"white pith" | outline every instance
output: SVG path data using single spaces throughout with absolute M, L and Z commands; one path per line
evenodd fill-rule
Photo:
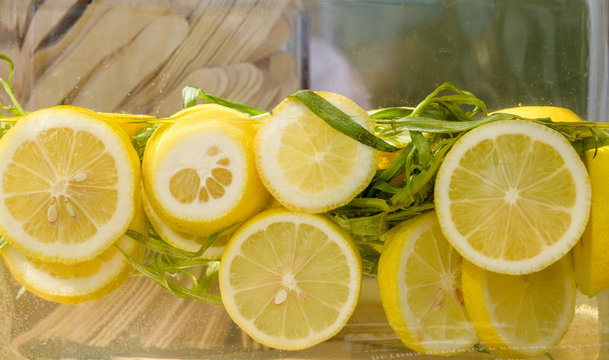
M 166 152 L 163 158 L 159 160 L 158 166 L 151 182 L 153 186 L 153 192 L 161 206 L 169 213 L 178 218 L 197 220 L 202 219 L 210 220 L 222 217 L 231 210 L 241 198 L 246 185 L 247 173 L 247 164 L 245 151 L 242 144 L 230 136 L 219 130 L 209 130 L 204 132 L 192 134 L 181 141 Z M 170 180 L 177 172 L 183 169 L 195 169 L 203 186 L 206 178 L 211 177 L 211 170 L 218 167 L 228 169 L 232 174 L 232 180 L 230 184 L 223 187 L 225 191 L 224 195 L 218 198 L 210 197 L 207 202 L 202 202 L 197 199 L 189 203 L 180 202 L 170 192 Z M 221 166 L 215 163 L 222 158 L 228 158 L 230 162 L 229 166 Z M 211 156 L 206 153 L 211 147 L 216 147 L 221 152 L 217 155 Z

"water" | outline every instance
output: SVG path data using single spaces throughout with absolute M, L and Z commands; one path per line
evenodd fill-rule
M 302 23 L 296 6 L 286 5 L 272 16 L 280 30 L 276 35 L 271 31 L 243 54 L 235 46 L 223 46 L 229 37 L 192 39 L 192 47 L 186 46 L 163 59 L 161 69 L 139 74 L 126 91 L 124 101 L 98 111 L 127 111 L 157 115 L 168 109 L 179 110 L 179 98 L 165 101 L 189 74 L 200 68 L 213 69 L 199 86 L 216 86 L 209 91 L 221 96 L 241 95 L 234 99 L 268 109 L 304 83 L 332 91 L 334 86 L 367 108 L 415 104 L 439 84 L 448 80 L 484 99 L 491 110 L 522 104 L 567 106 L 587 120 L 609 121 L 608 0 L 570 1 L 547 0 L 521 1 L 498 0 L 485 2 L 461 0 L 447 1 L 337 1 L 323 0 L 304 3 L 311 22 Z M 255 342 L 232 322 L 223 308 L 174 297 L 143 277 L 133 277 L 126 285 L 102 300 L 78 305 L 64 305 L 45 301 L 28 292 L 24 292 L 2 264 L 0 271 L 0 359 L 173 359 L 182 358 L 237 359 L 306 358 L 369 359 L 433 359 L 405 349 L 386 321 L 374 278 L 366 278 L 359 305 L 345 329 L 333 339 L 310 349 L 296 352 L 274 351 Z M 48 0 L 45 8 L 28 7 L 29 1 L 0 0 L 0 51 L 12 57 L 17 66 L 14 81 L 17 97 L 32 109 L 53 105 L 38 96 L 43 75 L 78 47 L 66 37 L 86 10 L 80 2 L 68 12 Z M 553 359 L 609 359 L 609 291 L 590 299 L 580 295 L 573 327 Z M 81 69 L 81 73 L 59 76 L 49 83 L 63 90 L 58 102 L 70 103 L 85 87 L 94 70 L 108 67 L 114 56 L 120 56 L 121 44 L 103 54 L 92 67 Z M 140 12 L 155 18 L 168 9 L 183 16 L 193 28 L 199 13 L 186 2 L 156 1 L 138 8 L 108 2 L 103 11 Z M 226 66 L 236 62 L 250 62 L 268 79 L 256 91 L 267 96 L 251 96 L 253 90 L 233 92 L 229 85 L 238 83 L 226 73 Z M 321 65 L 335 59 L 344 71 L 329 73 Z M 310 55 L 303 38 L 309 27 L 317 45 L 312 45 Z M 496 358 L 472 351 L 456 359 Z M 28 35 L 27 27 L 45 30 L 48 36 Z M 72 35 L 78 39 L 92 29 L 84 27 Z M 42 9 L 48 12 L 47 17 L 26 16 Z M 270 18 L 268 14 L 255 23 L 264 27 Z M 111 81 L 96 93 L 114 90 Z M 236 38 L 251 37 L 251 31 L 237 33 Z M 0 77 L 7 78 L 7 66 L 1 65 Z M 217 11 L 226 11 L 228 2 L 218 5 Z M 0 93 L 0 102 L 7 104 L 9 99 Z M 52 12 L 58 22 L 50 25 Z M 331 49 L 319 54 L 315 49 Z M 124 18 L 116 27 L 125 26 Z

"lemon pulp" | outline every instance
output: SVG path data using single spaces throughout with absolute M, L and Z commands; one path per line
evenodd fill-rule
M 361 264 L 356 247 L 348 235 L 330 221 L 320 216 L 293 212 L 283 209 L 271 209 L 257 215 L 240 228 L 229 242 L 221 259 L 219 282 L 223 301 L 227 310 L 235 322 L 257 341 L 275 348 L 292 350 L 306 348 L 326 340 L 340 331 L 355 308 L 361 285 Z

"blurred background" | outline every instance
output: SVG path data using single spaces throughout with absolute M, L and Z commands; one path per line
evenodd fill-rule
M 607 120 L 606 105 L 608 96 L 607 89 L 607 2 L 599 0 L 574 0 L 568 1 L 546 0 L 521 1 L 515 0 L 375 0 L 359 1 L 335 0 L 304 2 L 311 18 L 311 31 L 314 42 L 311 48 L 312 75 L 321 70 L 326 46 L 333 46 L 346 58 L 357 78 L 356 83 L 364 89 L 353 92 L 363 102 L 374 108 L 399 104 L 413 105 L 419 102 L 439 84 L 448 80 L 461 88 L 471 91 L 485 101 L 491 110 L 519 105 L 554 105 L 568 107 L 580 115 L 595 120 Z M 318 80 L 313 76 L 312 86 L 317 88 Z M 315 42 L 324 43 L 315 47 Z
M 13 79 L 15 91 L 27 110 L 33 110 L 59 104 L 70 104 L 107 112 L 125 112 L 167 116 L 181 109 L 181 90 L 187 85 L 197 86 L 210 93 L 263 108 L 271 108 L 284 97 L 300 87 L 299 53 L 292 50 L 303 46 L 298 27 L 300 11 L 292 0 L 225 1 L 220 0 L 0 0 L 0 51 L 15 61 L 16 69 Z M 0 66 L 0 76 L 7 76 L 8 66 Z
M 207 1 L 189 0 L 0 0 L 0 50 L 16 62 L 15 91 L 29 110 L 61 103 L 80 105 L 103 111 L 134 112 L 165 116 L 179 109 L 180 90 L 186 84 L 202 87 L 209 92 L 269 110 L 291 92 L 302 87 L 343 93 L 365 108 L 416 104 L 442 82 L 449 81 L 480 96 L 491 109 L 530 104 L 564 106 L 591 120 L 607 120 L 608 76 L 607 66 L 608 2 L 604 0 L 306 0 Z M 6 66 L 0 66 L 0 75 L 6 76 Z

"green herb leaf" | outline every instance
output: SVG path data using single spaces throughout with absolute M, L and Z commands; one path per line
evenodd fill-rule
M 378 251 L 371 245 L 373 243 L 366 241 L 364 242 L 360 241 L 356 241 L 356 245 L 359 251 L 362 262 L 362 268 L 364 274 L 372 276 L 377 276 L 378 264 L 380 257 L 380 252 Z
M 141 163 L 143 158 L 144 152 L 148 141 L 156 129 L 160 124 L 152 124 L 147 126 L 146 126 L 138 131 L 132 138 L 132 143 L 138 155 Z
M 0 121 L 0 139 L 14 126 L 15 122 L 13 121 Z
M 246 114 L 250 116 L 258 116 L 267 114 L 267 112 L 257 109 L 248 105 L 218 97 L 205 92 L 199 88 L 191 86 L 186 86 L 182 91 L 182 107 L 185 109 L 196 105 L 198 99 L 204 99 L 208 103 L 214 103 L 228 107 Z
M 397 151 L 400 149 L 379 138 L 354 121 L 346 114 L 326 100 L 312 91 L 308 90 L 300 90 L 289 96 L 300 101 L 315 114 L 335 129 L 361 143 L 381 151 L 392 152 Z
M 371 236 L 377 239 L 389 229 L 386 221 L 387 213 L 384 212 L 370 216 L 351 218 L 341 216 L 340 211 L 331 217 L 337 224 L 348 231 L 353 235 L 362 236 L 366 237 Z
M 486 348 L 483 343 L 479 341 L 473 345 L 473 350 L 474 350 L 481 353 L 488 354 L 492 354 L 491 351 Z
M 410 116 L 417 117 L 427 112 L 430 108 L 441 109 L 445 110 L 445 119 L 451 119 L 462 121 L 470 120 L 477 112 L 481 111 L 485 116 L 487 115 L 486 106 L 483 101 L 470 92 L 458 88 L 453 84 L 449 82 L 445 82 L 439 86 L 420 103 L 415 108 Z M 438 96 L 440 93 L 446 91 L 455 92 L 457 95 Z M 473 106 L 472 110 L 467 112 L 462 109 L 460 105 L 468 105 Z
M 0 108 L 2 109 L 11 111 L 14 115 L 19 116 L 25 115 L 26 113 L 19 103 L 14 95 L 11 83 L 14 70 L 14 64 L 10 58 L 4 54 L 0 53 L 0 59 L 7 63 L 9 66 L 9 71 L 8 80 L 0 79 L 0 83 L 4 90 L 11 100 L 13 104 L 12 106 L 4 105 L 0 102 Z
M 414 109 L 409 108 L 395 107 L 391 107 L 393 108 L 388 108 L 377 111 L 369 115 L 371 118 L 377 120 L 387 120 L 405 117 L 410 115 Z
M 432 154 L 430 145 L 424 135 L 419 131 L 410 131 L 411 138 L 414 145 L 417 151 L 419 158 L 419 162 L 423 164 L 428 164 L 431 160 L 433 155 Z
M 146 246 L 147 252 L 143 260 L 139 262 L 127 254 L 119 247 L 117 247 L 140 274 L 149 278 L 167 291 L 178 297 L 193 299 L 215 305 L 222 305 L 220 295 L 210 293 L 212 283 L 216 280 L 219 269 L 219 261 L 202 259 L 201 255 L 212 245 L 219 235 L 230 228 L 230 227 L 209 236 L 198 250 L 194 252 L 178 249 L 163 241 L 152 227 L 148 236 L 129 230 L 126 234 Z M 189 282 L 191 286 L 185 286 L 184 282 Z

